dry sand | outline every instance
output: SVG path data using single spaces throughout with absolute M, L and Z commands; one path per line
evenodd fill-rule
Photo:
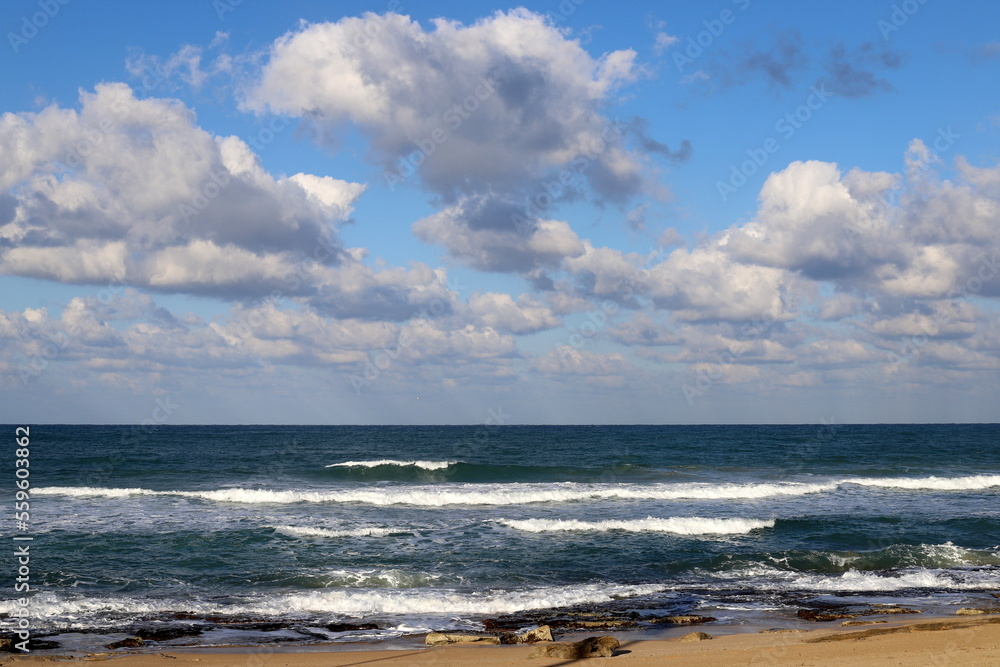
M 976 619 L 951 619 L 882 625 L 867 628 L 847 627 L 830 627 L 799 633 L 756 634 L 730 634 L 703 641 L 647 640 L 624 643 L 615 657 L 576 661 L 528 658 L 533 646 L 452 646 L 429 649 L 390 651 L 379 650 L 302 653 L 255 652 L 251 653 L 167 652 L 156 654 L 92 654 L 86 662 L 108 658 L 117 667 L 376 667 L 427 666 L 444 667 L 515 666 L 544 667 L 575 664 L 639 667 L 668 665 L 689 666 L 780 665 L 864 666 L 885 665 L 1000 666 L 1000 615 Z M 0 659 L 0 665 L 56 660 L 65 661 L 66 657 L 11 656 Z M 77 659 L 66 661 L 72 664 L 85 661 Z

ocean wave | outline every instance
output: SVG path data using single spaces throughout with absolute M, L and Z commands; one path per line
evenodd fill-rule
M 589 483 L 567 482 L 529 483 L 462 483 L 418 484 L 326 490 L 283 490 L 232 488 L 203 491 L 158 491 L 141 488 L 45 487 L 34 490 L 35 495 L 62 495 L 72 497 L 101 497 L 114 498 L 167 495 L 222 502 L 257 504 L 271 503 L 282 504 L 306 502 L 319 503 L 360 503 L 380 506 L 401 505 L 436 507 L 455 505 L 490 505 L 495 506 L 582 501 L 597 499 L 643 500 L 750 500 L 781 496 L 794 496 L 834 491 L 844 485 L 936 491 L 981 490 L 1000 486 L 1000 475 L 979 475 L 953 478 L 932 477 L 916 478 L 854 478 L 821 483 L 783 482 L 748 483 Z M 421 462 L 436 465 L 446 462 Z
M 100 598 L 41 593 L 32 598 L 32 616 L 43 627 L 85 627 L 101 617 L 130 617 L 135 620 L 179 612 L 208 616 L 270 616 L 284 618 L 303 618 L 319 614 L 361 617 L 383 614 L 437 615 L 444 614 L 493 615 L 543 609 L 606 603 L 614 600 L 663 592 L 668 587 L 657 584 L 607 584 L 599 583 L 512 590 L 497 590 L 469 593 L 448 589 L 413 588 L 364 590 L 328 589 L 269 596 L 240 603 L 222 604 L 212 601 L 203 601 L 115 597 Z M 0 613 L 12 613 L 18 607 L 15 600 L 0 601 Z
M 862 478 L 848 479 L 841 482 L 852 484 L 875 487 L 896 488 L 911 490 L 981 490 L 1000 486 L 1000 475 L 977 475 L 975 476 L 955 477 L 951 478 L 934 476 L 921 478 Z
M 406 461 L 387 459 L 382 460 L 366 461 L 352 461 L 330 464 L 325 468 L 350 467 L 372 468 L 385 466 L 402 467 L 415 467 L 427 470 L 441 470 L 460 463 L 460 461 L 436 461 L 420 460 Z
M 391 529 L 370 527 L 341 530 L 322 528 L 276 525 L 267 527 L 274 529 L 278 533 L 293 537 L 323 537 L 330 538 L 353 537 L 383 537 L 399 531 L 395 531 Z
M 726 580 L 730 586 L 735 579 L 742 586 L 749 585 L 758 590 L 796 591 L 840 593 L 891 592 L 909 589 L 931 589 L 939 591 L 956 590 L 972 590 L 996 587 L 996 571 L 991 569 L 986 571 L 968 570 L 951 570 L 932 568 L 908 568 L 891 572 L 874 572 L 851 569 L 839 574 L 816 574 L 782 570 L 763 564 L 727 571 L 711 573 L 711 578 Z
M 455 505 L 493 505 L 498 506 L 553 502 L 567 502 L 597 499 L 650 500 L 717 499 L 756 499 L 785 495 L 800 495 L 833 490 L 834 484 L 773 483 L 757 484 L 720 484 L 698 483 L 674 484 L 585 484 L 566 482 L 562 483 L 465 484 L 445 485 L 415 485 L 330 491 L 310 491 L 231 488 L 207 491 L 157 491 L 137 488 L 123 489 L 84 487 L 43 487 L 35 490 L 35 495 L 63 495 L 75 497 L 101 497 L 118 498 L 133 495 L 168 495 L 223 502 L 257 504 L 269 503 L 282 504 L 302 502 L 361 503 L 382 506 L 399 504 L 432 507 Z
M 638 532 L 662 532 L 689 535 L 745 534 L 757 529 L 774 527 L 775 520 L 756 520 L 736 518 L 721 519 L 717 518 L 685 517 L 659 518 L 648 517 L 640 520 L 615 520 L 595 521 L 532 519 L 523 520 L 497 519 L 498 523 L 517 530 L 535 533 L 556 532 L 572 532 L 593 531 L 600 532 L 615 531 Z

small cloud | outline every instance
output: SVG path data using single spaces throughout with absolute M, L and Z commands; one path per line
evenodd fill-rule
M 1000 41 L 994 41 L 989 43 L 978 46 L 972 51 L 971 58 L 974 62 L 981 62 L 988 61 L 1000 56 Z
M 699 81 L 710 81 L 710 75 L 703 70 L 698 70 L 696 71 L 684 76 L 680 80 L 680 84 L 690 84 Z
M 656 35 L 654 45 L 654 49 L 656 53 L 660 54 L 667 50 L 671 46 L 679 41 L 678 37 L 662 32 L 658 32 Z
M 646 212 L 649 206 L 648 204 L 640 204 L 634 208 L 627 214 L 626 219 L 628 225 L 631 230 L 635 232 L 641 232 L 646 230 Z

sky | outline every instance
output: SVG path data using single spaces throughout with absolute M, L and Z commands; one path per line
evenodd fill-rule
M 498 424 L 996 422 L 1000 389 L 1000 7 L 994 3 L 716 0 L 712 2 L 605 3 L 598 0 L 550 0 L 513 5 L 480 2 L 188 0 L 158 3 L 33 0 L 0 4 L 0 421 L 18 423 Z

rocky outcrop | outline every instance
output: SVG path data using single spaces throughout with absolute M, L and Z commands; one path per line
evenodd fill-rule
M 856 613 L 825 611 L 827 612 L 805 609 L 801 609 L 796 614 L 798 618 L 805 620 L 816 622 L 825 622 L 844 619 L 850 619 L 855 618 L 861 614 Z
M 324 626 L 327 631 L 334 632 L 341 632 L 379 629 L 377 624 L 373 623 L 362 623 L 358 624 L 344 623 L 332 623 Z
M 865 612 L 860 615 L 866 615 L 903 614 L 915 614 L 922 613 L 918 610 L 905 608 L 894 605 L 874 605 L 872 609 Z
M 529 657 L 534 658 L 553 658 L 569 660 L 577 660 L 600 657 L 612 657 L 620 645 L 617 639 L 609 635 L 590 637 L 580 641 L 571 643 L 556 643 L 536 648 Z
M 689 642 L 709 640 L 713 639 L 713 637 L 703 632 L 691 632 L 680 637 L 677 641 L 685 642 Z
M 694 615 L 673 615 L 671 616 L 649 617 L 642 619 L 654 623 L 689 625 L 712 622 L 718 619 L 713 617 Z
M 956 615 L 973 615 L 996 614 L 1000 614 L 1000 607 L 978 608 L 969 608 L 963 607 L 956 611 Z
M 192 627 L 168 627 L 164 628 L 142 628 L 135 630 L 134 635 L 139 638 L 148 641 L 167 641 L 184 637 L 201 635 L 204 631 L 200 628 Z
M 106 648 L 114 650 L 114 649 L 125 648 L 137 648 L 145 645 L 145 641 L 139 637 L 132 637 L 117 641 L 106 645 Z
M 800 609 L 796 615 L 801 619 L 816 622 L 824 622 L 847 619 L 853 619 L 858 617 L 874 615 L 907 614 L 914 614 L 921 613 L 917 610 L 905 608 L 894 605 L 873 605 L 869 607 L 845 607 L 829 609 Z
M 639 624 L 635 621 L 630 619 L 612 619 L 590 620 L 565 620 L 557 619 L 550 622 L 551 627 L 562 629 L 616 630 L 636 628 Z
M 425 638 L 425 644 L 429 646 L 436 646 L 452 644 L 501 644 L 500 637 L 489 635 L 457 634 L 431 632 Z
M 552 642 L 553 638 L 550 627 L 546 625 L 519 633 L 503 633 L 501 636 L 501 643 L 508 644 L 529 644 L 541 642 Z

